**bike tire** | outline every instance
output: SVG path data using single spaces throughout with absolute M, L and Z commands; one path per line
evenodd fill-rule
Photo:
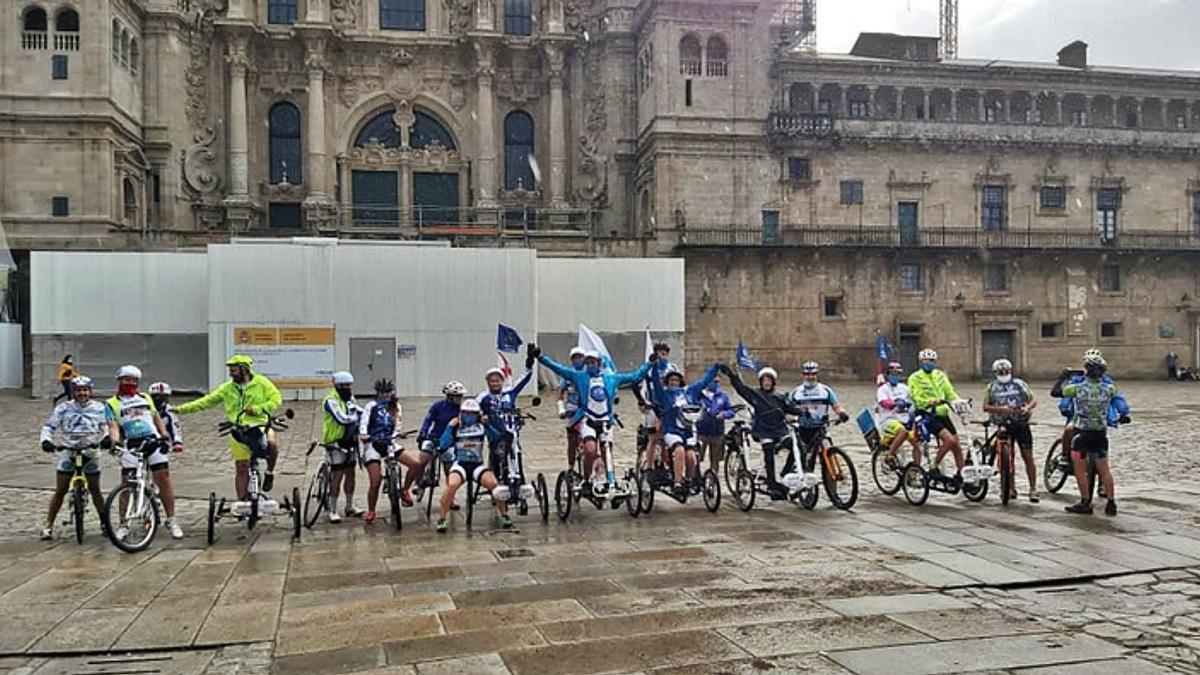
M 473 523 L 474 508 L 477 492 L 474 481 L 468 479 L 465 481 L 466 493 L 466 524 L 469 529 Z
M 732 494 L 735 492 L 739 459 L 742 466 L 745 462 L 742 456 L 742 449 L 739 442 L 735 442 L 726 449 L 724 460 L 722 463 L 723 476 L 727 490 Z
M 822 476 L 827 496 L 834 507 L 841 510 L 849 510 L 855 505 L 859 496 L 859 486 L 856 468 L 847 453 L 835 446 L 825 450 L 825 455 L 821 462 Z M 840 464 L 840 469 L 845 475 L 838 481 L 839 476 L 830 474 L 830 464 L 836 466 Z M 842 483 L 848 483 L 849 494 L 842 495 L 838 488 Z
M 915 462 L 909 462 L 902 471 L 901 484 L 906 500 L 913 506 L 921 506 L 927 501 L 929 494 L 928 476 L 919 464 Z
M 900 491 L 903 477 L 901 472 L 887 466 L 887 459 L 890 455 L 888 447 L 879 446 L 872 452 L 872 475 L 875 483 L 881 492 L 885 495 L 891 496 Z
M 569 472 L 560 472 L 556 480 L 555 502 L 556 508 L 556 514 L 560 521 L 565 521 L 569 518 L 574 502 L 573 488 Z
M 299 499 L 300 495 L 298 487 L 293 487 L 292 494 L 292 502 L 290 506 L 290 514 L 292 522 L 292 533 L 293 541 L 299 542 L 301 538 L 302 523 L 301 520 L 301 508 Z
M 315 524 L 327 504 L 329 480 L 328 465 L 323 465 L 310 481 L 303 506 L 303 525 L 310 530 Z
M 818 502 L 820 488 L 816 486 L 809 488 L 801 489 L 794 499 L 800 505 L 807 510 L 813 510 Z
M 734 489 L 732 495 L 739 509 L 744 513 L 748 512 L 753 508 L 757 494 L 757 490 L 755 486 L 756 476 L 744 468 L 738 470 Z M 744 458 L 741 466 L 744 466 Z
M 1043 468 L 1043 485 L 1049 493 L 1056 494 L 1061 490 L 1070 475 L 1062 469 L 1064 450 L 1062 446 L 1062 438 L 1057 438 L 1047 454 Z
M 436 455 L 430 461 L 426 468 L 426 475 L 422 478 L 426 501 L 426 511 L 427 521 L 431 522 L 432 510 L 435 489 L 438 484 L 438 478 L 440 467 L 440 460 Z
M 86 490 L 83 487 L 77 486 L 72 490 L 72 515 L 74 522 L 74 527 L 77 543 L 82 544 L 84 536 L 84 523 Z
M 544 474 L 539 472 L 536 477 L 535 488 L 535 494 L 537 499 L 541 517 L 543 524 L 548 523 L 550 513 L 549 508 L 549 503 L 548 486 Z
M 398 531 L 402 529 L 402 522 L 400 492 L 400 483 L 397 470 L 393 468 L 389 467 L 387 475 L 388 489 L 388 496 L 389 506 L 391 510 L 390 517 L 394 528 Z
M 715 513 L 719 510 L 721 503 L 721 484 L 715 472 L 710 468 L 704 472 L 703 476 L 702 491 L 705 507 L 711 513 Z
M 644 514 L 650 514 L 655 504 L 656 490 L 652 484 L 648 473 L 644 472 L 640 477 L 640 481 L 638 487 L 638 499 L 640 512 Z
M 248 530 L 253 530 L 258 522 L 259 518 L 259 501 L 261 496 L 256 494 L 251 497 L 249 504 L 250 504 L 249 513 L 247 518 Z
M 1011 468 L 1011 461 L 1009 457 L 1009 453 L 1010 448 L 1006 446 L 1002 448 L 998 451 L 1001 476 L 999 481 L 1001 490 L 1000 499 L 1002 505 L 1007 506 L 1011 498 L 1013 477 L 1010 473 Z
M 633 492 L 625 497 L 625 504 L 627 512 L 632 518 L 637 518 L 642 512 L 642 503 L 641 486 L 644 479 L 643 475 L 631 469 L 626 478 L 626 484 L 632 487 Z
M 111 491 L 104 503 L 104 510 L 109 525 L 105 530 L 106 535 L 115 547 L 126 553 L 134 553 L 146 550 L 153 542 L 160 524 L 160 519 L 156 502 L 151 491 L 147 488 L 141 488 L 143 500 L 142 512 L 136 516 L 146 519 L 139 524 L 144 537 L 131 543 L 128 537 L 119 540 L 116 533 L 117 527 L 111 527 L 114 522 L 125 526 L 132 533 L 136 531 L 135 522 L 129 516 L 128 510 L 124 513 L 119 513 L 121 494 L 127 494 L 128 505 L 135 504 L 139 487 L 136 483 L 124 483 Z M 112 518 L 115 511 L 117 518 Z
M 209 500 L 207 520 L 207 543 L 210 547 L 214 543 L 215 537 L 215 526 L 218 513 L 217 497 L 214 493 L 210 493 Z
M 961 489 L 963 496 L 968 500 L 975 503 L 982 502 L 986 497 L 990 481 L 981 480 L 974 484 L 963 482 Z

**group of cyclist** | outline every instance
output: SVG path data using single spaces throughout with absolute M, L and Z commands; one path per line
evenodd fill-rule
M 738 373 L 723 363 L 714 363 L 690 385 L 681 369 L 669 360 L 670 346 L 660 341 L 639 368 L 619 374 L 599 352 L 573 348 L 567 364 L 556 362 L 535 345 L 528 345 L 524 374 L 506 389 L 507 373 L 496 367 L 485 372 L 486 389 L 471 399 L 461 381 L 447 382 L 419 428 L 416 449 L 403 449 L 402 413 L 393 382 L 384 378 L 374 383 L 374 397 L 361 407 L 354 397 L 354 377 L 346 371 L 335 372 L 322 406 L 322 444 L 328 449 L 331 475 L 327 518 L 336 524 L 345 514 L 373 524 L 382 480 L 380 463 L 392 456 L 407 469 L 400 498 L 405 507 L 413 505 L 412 487 L 435 456 L 440 456 L 446 480 L 435 529 L 445 533 L 458 490 L 468 480 L 490 492 L 505 471 L 505 456 L 495 450 L 503 438 L 511 443 L 518 427 L 516 400 L 532 379 L 535 361 L 558 376 L 558 415 L 565 421 L 568 466 L 574 466 L 581 451 L 585 490 L 605 490 L 601 449 L 609 446 L 615 425 L 618 388 L 632 387 L 645 418 L 639 428 L 638 447 L 643 468 L 653 467 L 660 447 L 679 494 L 687 491 L 706 455 L 715 470 L 724 458 L 725 424 L 738 410 L 717 379 L 722 374 L 754 413 L 750 436 L 762 447 L 768 493 L 775 500 L 789 497 L 778 477 L 795 469 L 790 451 L 781 475 L 776 468 L 776 453 L 791 450 L 791 425 L 799 442 L 807 445 L 834 415 L 842 423 L 850 418 L 833 389 L 820 381 L 820 365 L 810 360 L 802 364 L 802 383 L 787 393 L 777 387 L 778 373 L 768 366 L 757 370 L 757 387 L 744 383 Z M 251 457 L 267 460 L 262 491 L 271 491 L 278 448 L 268 420 L 282 404 L 280 392 L 268 378 L 253 371 L 253 359 L 236 354 L 226 362 L 229 379 L 205 396 L 178 406 L 170 405 L 171 385 L 157 381 L 143 394 L 140 369 L 129 364 L 116 371 L 116 394 L 102 403 L 93 399 L 93 380 L 80 374 L 70 379 L 69 398 L 56 406 L 40 432 L 43 451 L 59 453 L 56 484 L 40 536 L 49 540 L 73 471 L 72 448 L 89 453 L 85 468 L 93 501 L 101 513 L 100 464 L 94 450 L 122 449 L 122 472 L 136 470 L 139 452 L 145 449 L 172 536 L 181 539 L 169 469 L 169 456 L 184 449 L 178 416 L 223 404 L 228 420 L 244 430 L 231 438 L 237 495 L 246 499 Z M 920 460 L 919 414 L 929 435 L 941 440 L 934 467 L 951 453 L 959 473 L 964 465 L 964 454 L 950 412 L 965 413 L 970 405 L 958 396 L 932 348 L 918 353 L 919 368 L 905 378 L 901 363 L 889 363 L 877 386 L 876 422 L 893 464 L 906 441 L 912 445 L 914 460 Z M 1064 448 L 1070 448 L 1081 500 L 1066 509 L 1069 513 L 1092 514 L 1092 496 L 1085 468 L 1089 456 L 1093 459 L 1107 500 L 1105 513 L 1116 515 L 1115 487 L 1107 458 L 1107 428 L 1129 422 L 1129 407 L 1106 372 L 1108 366 L 1098 349 L 1085 352 L 1082 371 L 1064 371 L 1051 391 L 1068 423 L 1063 433 Z M 1039 501 L 1029 418 L 1038 402 L 1027 383 L 1013 376 L 1012 362 L 999 358 L 983 395 L 983 410 L 1007 432 L 1024 459 L 1031 503 Z M 355 507 L 355 471 L 361 463 L 369 480 L 366 510 Z M 499 525 L 512 527 L 504 500 L 493 500 Z M 344 511 L 336 508 L 344 493 Z

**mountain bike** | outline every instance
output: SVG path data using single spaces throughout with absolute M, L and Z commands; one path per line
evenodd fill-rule
M 324 444 L 313 441 L 306 452 L 306 457 L 312 454 L 315 448 L 322 447 L 326 452 L 311 479 L 307 489 L 302 513 L 303 523 L 306 528 L 311 529 L 318 519 L 321 512 L 327 507 L 332 468 L 329 459 L 329 452 L 339 451 L 343 450 L 336 444 Z
M 983 461 L 989 465 L 994 466 L 998 465 L 1000 489 L 1000 499 L 1003 506 L 1008 504 L 1015 489 L 1015 444 L 1010 429 L 1010 425 L 1015 424 L 1014 420 L 1006 420 L 996 423 L 989 420 L 984 420 L 976 423 L 984 428 L 985 439 L 979 449 L 979 453 Z M 992 426 L 996 427 L 995 432 L 991 431 Z M 1035 422 L 1026 422 L 1031 425 Z
M 84 533 L 84 516 L 90 491 L 90 479 L 84 470 L 88 462 L 98 458 L 96 451 L 100 446 L 96 444 L 75 447 L 57 446 L 55 450 L 68 452 L 73 466 L 68 489 L 69 511 L 77 542 L 82 544 Z M 103 530 L 107 531 L 108 527 L 105 512 L 99 514 Z

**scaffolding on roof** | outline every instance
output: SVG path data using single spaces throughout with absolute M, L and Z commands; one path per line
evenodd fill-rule
M 772 25 L 780 28 L 780 50 L 785 53 L 796 52 L 815 54 L 817 50 L 816 0 L 779 0 L 778 5 L 772 17 Z

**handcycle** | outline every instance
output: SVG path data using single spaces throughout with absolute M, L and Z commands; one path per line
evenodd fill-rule
M 653 508 L 655 492 L 660 492 L 683 505 L 689 497 L 702 493 L 705 506 L 710 513 L 714 513 L 719 509 L 721 500 L 721 486 L 716 472 L 710 468 L 704 471 L 699 481 L 694 478 L 700 474 L 698 468 L 681 483 L 685 491 L 678 495 L 674 489 L 675 483 L 673 449 L 669 448 L 660 440 L 654 454 L 654 464 L 650 469 L 643 471 L 639 479 L 643 483 L 639 488 L 639 510 L 647 515 Z M 694 449 L 695 439 L 694 427 L 701 415 L 701 407 L 694 405 L 683 407 L 680 414 L 681 420 L 690 431 L 686 444 L 688 449 Z
M 69 481 L 68 494 L 70 519 L 74 530 L 77 542 L 82 544 L 84 533 L 84 517 L 87 502 L 90 497 L 90 477 L 85 473 L 84 469 L 89 460 L 98 459 L 98 453 L 93 452 L 101 447 L 97 444 L 89 444 L 82 446 L 71 447 L 65 446 L 56 446 L 56 451 L 65 451 L 69 453 L 72 464 L 72 473 Z M 108 522 L 103 511 L 97 515 L 101 520 L 102 529 L 107 532 L 108 528 Z
M 599 490 L 595 489 L 592 478 L 584 475 L 582 440 L 573 466 L 559 473 L 556 480 L 555 501 L 557 515 L 560 521 L 567 521 L 574 506 L 584 499 L 590 502 L 598 509 L 603 509 L 606 505 L 615 510 L 624 504 L 630 516 L 636 518 L 642 511 L 642 507 L 647 499 L 652 501 L 653 497 L 642 474 L 631 467 L 622 478 L 618 479 L 612 454 L 613 445 L 610 439 L 613 422 L 607 419 L 601 419 L 585 416 L 581 423 L 589 425 L 596 433 L 597 443 L 605 465 L 605 480 Z
M 985 439 L 980 445 L 979 439 L 974 439 L 974 444 L 979 445 L 978 452 L 983 462 L 995 468 L 999 475 L 1000 500 L 1003 505 L 1007 505 L 1014 490 L 1015 444 L 1009 427 L 1016 422 L 1010 419 L 1006 419 L 998 423 L 987 420 L 982 420 L 975 423 L 983 427 Z M 1033 425 L 1037 423 L 1031 421 L 1026 424 Z M 996 431 L 991 431 L 994 425 Z
M 225 498 L 218 499 L 215 492 L 210 493 L 207 520 L 207 543 L 212 546 L 216 537 L 215 527 L 222 517 L 231 515 L 238 520 L 246 520 L 248 529 L 252 531 L 262 517 L 283 513 L 292 516 L 292 539 L 299 541 L 301 534 L 301 505 L 298 486 L 293 488 L 290 501 L 286 495 L 282 501 L 266 498 L 260 493 L 261 477 L 258 467 L 259 453 L 252 448 L 249 463 L 249 476 L 246 499 L 227 502 Z M 289 427 L 287 421 L 294 417 L 293 410 L 287 409 L 282 416 L 269 415 L 265 423 L 257 425 L 241 425 L 241 413 L 235 422 L 223 422 L 218 425 L 218 436 L 231 436 L 235 439 L 252 438 L 260 434 L 264 445 L 271 430 L 285 430 Z
M 516 508 L 519 515 L 528 515 L 530 498 L 536 499 L 543 524 L 549 521 L 549 500 L 548 487 L 544 474 L 538 473 L 532 484 L 527 483 L 524 464 L 524 456 L 520 435 L 526 421 L 537 421 L 535 416 L 516 408 L 512 412 L 503 414 L 502 426 L 509 431 L 498 440 L 492 452 L 496 453 L 497 461 L 492 462 L 497 484 L 490 494 L 492 503 L 503 503 Z M 474 508 L 481 492 L 468 477 L 467 484 L 467 526 L 472 526 Z M 539 406 L 542 400 L 535 396 L 531 402 L 533 407 Z
M 968 501 L 979 502 L 985 498 L 988 490 L 988 481 L 996 470 L 983 459 L 982 444 L 971 439 L 967 422 L 969 414 L 958 414 L 969 442 L 963 444 L 964 466 L 958 476 L 944 474 L 933 461 L 941 446 L 941 440 L 929 431 L 928 422 L 935 413 L 931 410 L 919 410 L 914 414 L 911 432 L 918 433 L 921 462 L 907 462 L 901 471 L 901 485 L 907 501 L 916 507 L 926 502 L 931 490 L 953 495 L 961 492 Z M 949 404 L 943 401 L 935 405 Z
M 890 447 L 882 442 L 881 434 L 876 427 L 874 417 L 869 410 L 863 409 L 856 418 L 856 422 L 871 452 L 871 464 L 873 481 L 884 495 L 891 496 L 900 491 L 905 467 L 896 458 L 891 455 Z
M 112 544 L 125 553 L 133 553 L 143 551 L 151 545 L 161 524 L 160 514 L 161 504 L 158 489 L 151 478 L 148 458 L 159 450 L 168 448 L 169 442 L 164 439 L 151 438 L 135 445 L 127 444 L 113 448 L 113 455 L 128 453 L 137 457 L 137 465 L 132 474 L 124 477 L 121 483 L 110 492 L 105 501 L 103 520 L 109 524 L 105 531 Z

